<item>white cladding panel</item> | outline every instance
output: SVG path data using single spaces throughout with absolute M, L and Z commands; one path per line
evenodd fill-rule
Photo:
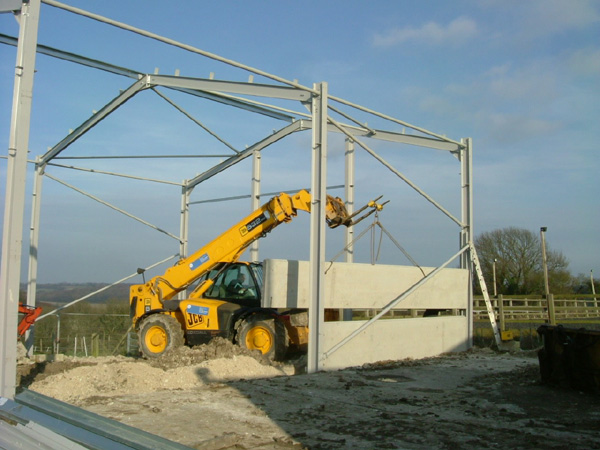
M 413 266 L 381 265 L 336 262 L 326 264 L 325 285 L 325 308 L 373 309 L 382 308 L 401 295 L 424 277 L 420 269 Z M 265 283 L 263 295 L 263 306 L 275 308 L 308 308 L 310 303 L 309 278 L 309 261 L 281 260 L 265 260 Z M 397 305 L 397 309 L 467 309 L 469 275 L 466 269 L 450 269 L 442 270 Z M 432 272 L 435 268 L 423 268 L 425 274 Z
M 324 370 L 332 370 L 388 360 L 417 359 L 435 356 L 448 352 L 456 352 L 467 351 L 470 347 L 467 329 L 467 318 L 463 316 L 440 316 L 426 318 L 378 320 L 334 352 L 323 361 L 322 366 Z M 325 353 L 362 325 L 363 321 L 351 321 L 346 322 L 324 322 L 323 349 Z

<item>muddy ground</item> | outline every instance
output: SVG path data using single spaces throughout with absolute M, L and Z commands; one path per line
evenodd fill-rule
M 153 361 L 130 358 L 80 358 L 36 365 L 24 364 L 20 366 L 22 386 L 196 449 L 210 450 L 227 449 L 466 449 L 600 449 L 600 395 L 541 384 L 536 353 L 519 351 L 499 353 L 486 348 L 417 361 L 393 361 L 332 372 L 305 374 L 302 356 L 275 366 L 224 341 L 216 340 L 212 344 L 192 349 L 184 348 L 170 356 Z

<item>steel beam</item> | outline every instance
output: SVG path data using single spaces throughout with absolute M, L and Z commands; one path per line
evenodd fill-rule
M 141 90 L 148 88 L 147 80 L 143 78 L 133 83 L 127 90 L 121 93 L 78 127 L 54 146 L 42 156 L 41 160 L 44 165 L 59 154 L 88 131 L 131 98 Z
M 15 395 L 17 330 L 23 232 L 27 161 L 35 63 L 40 7 L 40 0 L 31 0 L 23 5 L 19 16 L 20 22 L 19 40 L 17 50 L 12 112 L 8 153 L 4 221 L 0 273 L 0 396 L 12 399 Z
M 329 96 L 331 100 L 341 103 L 359 110 L 387 120 L 401 125 L 419 132 L 433 137 L 444 141 L 453 143 L 459 146 L 463 146 L 461 143 L 448 138 L 445 136 L 432 132 L 420 127 L 413 125 L 390 116 L 386 115 L 365 107 L 361 106 L 340 98 L 332 96 Z
M 445 208 L 426 193 L 403 174 L 396 169 L 362 141 L 354 138 L 351 134 L 346 131 L 343 125 L 331 118 L 329 118 L 332 124 L 348 137 L 353 140 L 378 161 L 400 178 L 407 184 L 442 212 L 457 224 L 462 227 L 463 223 Z
M 79 8 L 74 7 L 52 0 L 44 0 L 44 3 L 103 23 L 132 32 L 137 34 L 166 44 L 175 47 L 218 61 L 230 66 L 239 68 L 247 71 L 293 87 L 315 93 L 315 91 L 307 87 L 300 84 L 296 81 L 292 81 L 247 65 L 220 56 L 206 51 L 148 31 L 89 12 Z
M 390 141 L 454 152 L 460 148 L 460 144 L 452 140 L 411 135 L 380 130 L 373 130 L 367 127 L 347 127 L 352 134 L 365 136 L 370 134 L 372 138 Z M 37 51 L 42 54 L 116 74 L 133 78 L 138 78 L 145 75 L 141 72 L 118 66 L 72 53 L 46 46 L 38 45 Z M 244 100 L 236 99 L 221 95 L 216 92 L 209 92 L 175 87 L 171 86 L 170 88 L 189 94 L 202 97 L 210 100 L 287 121 L 292 121 L 292 116 L 274 111 L 268 108 L 246 103 Z M 0 43 L 11 45 L 16 45 L 16 39 L 6 35 L 0 34 Z M 403 122 L 396 121 L 407 127 L 418 131 L 422 129 Z M 333 98 L 351 106 L 358 106 L 344 100 Z M 340 132 L 335 127 L 329 125 L 330 131 Z M 436 136 L 440 136 L 424 130 L 423 132 Z
M 0 13 L 3 13 L 16 11 L 20 11 L 22 6 L 22 0 L 4 0 L 0 1 Z
M 261 150 L 276 142 L 290 134 L 304 129 L 303 121 L 297 121 L 281 129 L 264 139 L 254 144 L 238 154 L 237 154 L 190 180 L 188 186 L 193 187 L 212 177 L 252 155 L 255 150 Z
M 146 74 L 142 72 L 82 56 L 77 54 L 42 45 L 37 45 L 37 52 L 49 56 L 122 76 L 138 79 Z M 190 89 L 174 88 L 170 88 L 181 92 L 242 109 L 289 122 L 294 119 L 291 115 L 278 112 L 268 107 L 259 106 L 248 100 L 237 99 L 223 94 L 195 91 Z M 17 39 L 0 33 L 0 42 L 9 45 L 17 45 Z
M 311 94 L 303 90 L 285 86 L 277 86 L 261 84 L 236 82 L 174 76 L 158 75 L 146 75 L 147 82 L 152 85 L 163 86 L 172 88 L 196 90 L 206 92 L 226 92 L 247 95 L 277 98 L 300 101 L 309 101 Z
M 461 147 L 455 143 L 427 137 L 413 135 L 409 135 L 402 133 L 397 133 L 389 131 L 375 130 L 375 134 L 371 135 L 370 130 L 363 128 L 352 128 L 347 126 L 345 127 L 351 134 L 365 136 L 375 139 L 411 145 L 452 152 L 457 152 Z
M 143 73 L 97 60 L 85 57 L 74 53 L 68 52 L 44 45 L 38 44 L 37 47 L 37 53 L 63 60 L 83 65 L 89 67 L 101 70 L 115 74 L 132 78 L 138 79 Z M 0 33 L 0 43 L 17 46 L 17 39 L 11 36 L 5 35 Z
M 374 139 L 429 148 L 457 153 L 461 148 L 461 145 L 451 142 L 423 136 L 412 135 L 388 131 L 373 129 L 339 123 L 343 129 L 341 131 L 339 127 L 331 123 L 327 126 L 329 131 L 338 133 L 342 132 L 350 136 L 365 136 Z M 312 126 L 310 119 L 303 119 L 307 127 Z

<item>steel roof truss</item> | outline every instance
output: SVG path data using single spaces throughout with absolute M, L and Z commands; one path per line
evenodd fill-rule
M 226 92 L 247 95 L 276 98 L 300 101 L 308 101 L 311 97 L 311 93 L 303 90 L 290 87 L 269 85 L 252 83 L 246 83 L 216 80 L 184 77 L 177 76 L 153 75 L 148 74 L 146 78 L 149 84 L 175 88 L 190 89 L 207 92 Z
M 238 154 L 214 166 L 210 169 L 190 180 L 187 185 L 188 189 L 192 188 L 250 156 L 256 150 L 261 150 L 283 138 L 291 133 L 305 129 L 303 121 L 297 121 L 281 129 L 264 139 L 254 144 Z
M 116 97 L 99 111 L 94 114 L 88 119 L 42 156 L 41 163 L 45 164 L 64 150 L 70 145 L 114 111 L 140 91 L 149 87 L 145 79 L 141 79 L 132 84 L 129 88 Z

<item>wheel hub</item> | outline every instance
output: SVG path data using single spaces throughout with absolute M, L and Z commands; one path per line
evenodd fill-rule
M 165 330 L 158 326 L 154 326 L 147 331 L 146 338 L 146 342 L 149 349 L 156 353 L 159 353 L 165 350 L 168 341 L 167 336 Z
M 258 326 L 251 329 L 248 333 L 246 337 L 246 344 L 247 348 L 255 350 L 260 350 L 264 354 L 268 352 L 271 348 L 273 344 L 271 333 L 270 334 L 269 330 L 263 327 Z

